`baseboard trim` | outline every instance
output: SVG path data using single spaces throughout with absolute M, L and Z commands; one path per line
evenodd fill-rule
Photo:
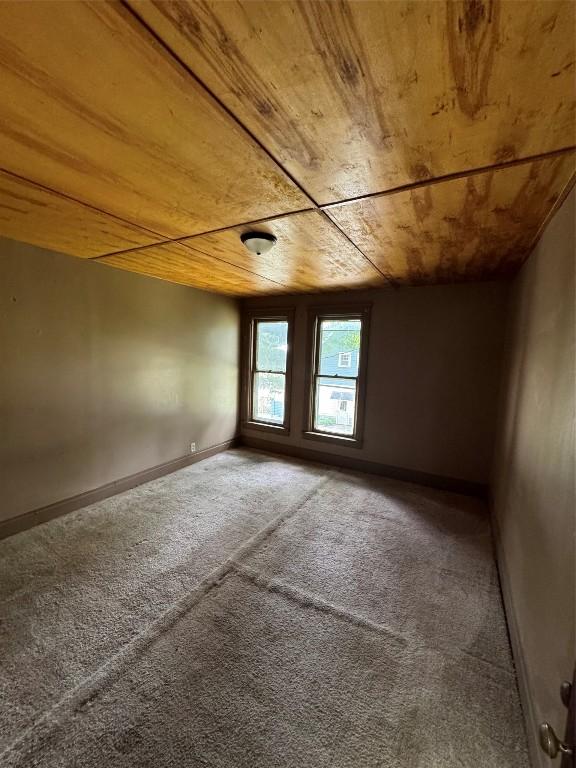
M 501 536 L 492 498 L 490 498 L 489 503 L 495 555 L 510 644 L 512 651 L 521 706 L 524 718 L 530 761 L 532 768 L 544 768 L 549 763 L 544 760 L 544 753 L 541 751 L 537 736 L 539 724 L 533 706 L 529 679 L 513 597 L 513 592 L 503 548 Z
M 486 500 L 488 491 L 485 484 L 427 473 L 415 470 L 403 468 L 317 450 L 273 442 L 249 436 L 243 436 L 239 439 L 244 446 L 268 452 L 340 467 L 346 469 L 384 476 L 389 478 L 454 492 Z
M 99 487 L 68 498 L 4 521 L 0 521 L 0 540 L 84 507 L 196 463 L 240 444 L 239 437 L 235 438 L 199 451 L 149 468 Z

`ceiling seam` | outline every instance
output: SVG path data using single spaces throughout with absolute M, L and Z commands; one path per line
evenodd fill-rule
M 526 256 L 520 266 L 527 260 L 538 243 L 549 223 L 565 201 L 576 183 L 576 171 L 574 171 L 558 196 L 555 202 L 551 207 L 541 224 L 537 232 L 526 251 Z
M 384 279 L 390 286 L 394 287 L 394 282 L 370 259 L 351 238 L 326 212 L 319 208 L 318 212 L 353 246 L 361 255 Z
M 212 235 L 244 227 L 250 227 L 256 225 L 279 220 L 285 218 L 298 215 L 317 212 L 319 209 L 315 207 L 311 207 L 294 211 L 265 217 L 235 224 L 229 225 L 198 233 L 183 235 L 165 241 L 161 244 L 177 244 L 184 243 L 184 241 Z M 112 252 L 90 258 L 95 259 L 104 258 L 108 256 L 126 253 L 145 249 L 152 246 L 143 245 L 128 249 Z
M 244 267 L 240 266 L 221 258 L 205 252 L 198 248 L 194 248 L 185 243 L 179 243 L 192 253 L 200 253 L 205 256 L 214 260 L 228 265 L 270 282 L 290 290 L 290 287 L 278 281 L 255 272 Z
M 156 41 L 163 50 L 182 67 L 230 118 L 241 130 L 245 132 L 266 155 L 306 197 L 311 203 L 313 207 L 198 233 L 171 238 L 148 228 L 49 187 L 21 176 L 5 169 L 0 169 L 8 175 L 51 193 L 65 200 L 71 201 L 86 208 L 155 237 L 164 238 L 156 242 L 145 245 L 92 257 L 88 260 L 98 260 L 113 256 L 176 243 L 186 246 L 183 240 L 191 239 L 254 224 L 262 223 L 306 212 L 318 211 L 361 255 L 388 283 L 395 285 L 330 216 L 327 211 L 336 207 L 395 194 L 454 180 L 496 171 L 532 162 L 536 162 L 574 152 L 576 146 L 571 146 L 519 159 L 431 178 L 394 188 L 321 205 L 310 195 L 302 184 L 277 160 L 273 154 L 241 121 L 139 15 L 132 7 L 122 0 L 122 4 L 126 10 Z M 209 255 L 212 259 L 230 265 L 285 288 L 289 287 L 218 257 Z M 557 208 L 555 204 L 544 221 L 530 247 L 531 250 L 539 238 L 544 228 Z M 191 245 L 188 250 L 195 251 Z
M 283 214 L 240 224 L 190 236 L 174 241 L 186 245 L 186 241 L 190 240 L 199 239 L 207 235 L 228 231 L 232 231 L 241 227 L 251 226 L 255 224 L 262 224 L 268 222 L 273 222 L 283 218 L 288 218 L 292 216 L 305 213 L 318 213 L 347 240 L 373 268 L 387 280 L 391 282 L 387 276 L 372 262 L 352 240 L 339 226 L 332 218 L 319 208 L 309 208 Z M 206 255 L 210 255 L 198 248 L 198 250 Z
M 189 235 L 155 244 L 144 245 L 91 257 L 88 259 L 92 261 L 98 261 L 114 256 L 126 255 L 148 250 L 155 247 L 175 244 L 187 247 L 192 251 L 198 251 L 211 258 L 241 269 L 245 269 L 249 273 L 277 283 L 283 287 L 290 287 L 264 275 L 247 269 L 214 255 L 194 246 L 189 242 L 203 237 L 228 231 L 233 231 L 242 227 L 247 227 L 268 222 L 274 222 L 284 218 L 309 213 L 318 213 L 350 243 L 371 266 L 388 282 L 393 285 L 393 281 L 379 269 L 375 263 L 364 254 L 361 250 L 331 217 L 318 208 L 307 208 L 302 210 L 233 225 L 193 235 Z
M 219 257 L 216 257 L 198 248 L 194 248 L 186 244 L 182 244 L 192 253 L 198 253 L 226 264 L 238 269 L 248 272 L 248 273 L 265 280 L 276 284 L 290 291 L 292 290 L 292 287 L 285 284 L 274 279 L 253 271 L 241 266 L 228 261 Z
M 305 197 L 309 199 L 315 208 L 319 208 L 319 204 L 305 188 L 283 165 L 252 131 L 246 126 L 242 122 L 203 81 L 191 68 L 160 36 L 137 12 L 131 5 L 127 4 L 126 0 L 120 0 L 121 4 L 149 33 L 157 42 L 197 83 L 213 100 L 252 140 L 285 175 L 298 189 Z
M 452 173 L 423 180 L 380 191 L 354 197 L 334 202 L 319 205 L 319 210 L 324 212 L 339 207 L 378 198 L 384 197 L 455 180 L 502 170 L 544 160 L 567 155 L 576 151 L 576 145 L 571 145 L 559 149 L 500 163 Z
M 84 201 L 78 199 L 2 167 L 0 172 L 68 201 L 154 236 L 162 238 L 156 242 L 86 258 L 86 260 L 95 261 L 112 256 L 131 253 L 174 243 L 186 245 L 183 241 L 202 237 L 247 226 L 264 223 L 296 215 L 318 211 L 337 230 L 390 285 L 396 285 L 353 241 L 327 213 L 330 209 L 356 202 L 379 198 L 441 183 L 508 168 L 570 154 L 576 150 L 576 145 L 502 163 L 468 170 L 405 185 L 395 188 L 319 206 L 302 209 L 218 228 L 198 233 L 171 238 Z M 547 216 L 527 251 L 528 256 L 538 241 L 545 227 L 559 206 L 557 201 Z M 238 268 L 286 288 L 286 285 L 217 257 L 205 254 L 216 260 Z M 559 199 L 564 200 L 576 179 L 572 178 L 567 184 Z
M 328 216 L 324 213 L 316 200 L 296 177 L 292 175 L 267 147 L 262 142 L 236 115 L 191 68 L 160 36 L 137 12 L 131 5 L 127 4 L 126 0 L 121 0 L 121 3 L 128 11 L 154 38 L 163 49 L 182 66 L 185 70 L 198 84 L 219 106 L 257 145 L 269 158 L 313 204 L 315 210 L 319 211 L 327 221 L 343 235 L 346 239 L 360 254 L 388 283 L 392 284 L 389 278 L 374 264 L 342 229 Z
M 61 198 L 103 215 L 148 234 L 163 238 L 159 243 L 165 242 L 169 242 L 168 236 L 155 231 L 115 214 L 111 213 L 92 204 L 78 199 L 61 191 L 19 174 L 0 166 L 0 172 L 6 175 Z M 88 257 L 92 259 L 98 257 Z
M 183 68 L 210 96 L 231 119 L 236 124 L 251 138 L 270 159 L 312 203 L 320 213 L 360 254 L 383 278 L 389 285 L 396 285 L 358 246 L 325 211 L 325 209 L 358 201 L 380 197 L 395 193 L 416 189 L 434 184 L 514 166 L 570 152 L 576 147 L 569 147 L 526 158 L 445 175 L 384 191 L 367 195 L 360 196 L 336 203 L 320 205 L 316 200 L 297 179 L 284 166 L 265 145 L 213 91 L 193 70 L 162 38 L 138 13 L 135 8 L 127 4 L 126 0 L 121 0 L 122 4 L 127 10 L 148 32 L 166 52 L 180 64 Z M 192 237 L 200 236 L 207 233 L 201 233 Z
M 176 243 L 169 241 L 158 245 L 163 246 L 177 244 L 184 248 L 191 253 L 200 253 L 214 261 L 222 263 L 249 274 L 275 284 L 290 291 L 289 286 L 241 266 L 233 263 L 214 255 L 205 253 L 199 249 L 195 249 L 182 242 Z M 135 249 L 108 254 L 97 257 L 93 257 L 86 260 L 95 262 L 104 261 L 109 258 L 113 258 L 117 256 L 122 256 L 131 254 L 135 251 L 149 250 L 159 246 L 153 245 Z
M 384 197 L 459 179 L 523 165 L 569 154 L 576 151 L 576 145 L 498 164 L 476 168 L 436 177 L 385 190 L 345 199 L 335 202 L 268 216 L 248 221 L 227 225 L 210 230 L 169 238 L 139 225 L 60 192 L 3 169 L 0 170 L 10 175 L 28 182 L 62 197 L 136 227 L 165 238 L 159 242 L 111 252 L 88 258 L 95 260 L 109 256 L 132 252 L 164 244 L 179 243 L 185 240 L 198 238 L 236 229 L 274 221 L 289 217 L 317 211 L 325 215 L 331 209 L 362 201 Z M 326 219 L 341 232 L 357 250 L 361 251 L 358 247 L 329 215 Z M 361 254 L 374 266 L 373 262 L 364 254 Z

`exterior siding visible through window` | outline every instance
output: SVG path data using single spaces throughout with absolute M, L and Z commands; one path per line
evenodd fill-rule
M 335 312 L 320 310 L 313 311 L 311 321 L 311 340 L 310 369 L 308 377 L 309 395 L 309 407 L 304 433 L 306 437 L 340 441 L 344 440 L 357 444 L 361 441 L 363 421 L 366 355 L 369 309 L 364 307 L 356 311 Z

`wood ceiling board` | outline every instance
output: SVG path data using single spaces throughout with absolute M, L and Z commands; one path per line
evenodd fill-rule
M 285 288 L 264 278 L 229 264 L 224 263 L 199 252 L 194 252 L 182 244 L 172 243 L 104 257 L 98 260 L 99 263 L 176 283 L 214 292 L 238 296 L 246 296 L 277 293 L 282 291 L 286 292 Z
M 242 128 L 229 116 L 126 7 L 112 2 L 1 2 L 0 7 L 0 167 L 168 237 L 177 237 L 309 207 L 311 203 Z
M 245 226 L 207 235 L 202 235 L 180 241 L 193 249 L 244 268 L 282 284 L 292 291 L 316 291 L 365 287 L 385 284 L 384 278 L 373 266 L 321 212 L 311 211 L 261 223 L 254 227 Z M 240 241 L 241 234 L 253 229 L 269 232 L 277 237 L 277 244 L 268 252 L 259 256 L 250 252 Z
M 512 274 L 527 256 L 544 220 L 574 173 L 575 161 L 574 154 L 567 155 L 437 183 L 411 190 L 379 196 L 330 208 L 327 212 L 347 234 L 379 267 L 389 279 L 399 284 L 439 283 L 496 278 Z
M 152 244 L 162 238 L 144 230 L 19 178 L 0 171 L 0 235 L 71 255 L 86 258 L 96 257 L 112 252 Z
M 361 2 L 308 2 L 243 0 L 232 2 L 129 0 L 132 8 L 274 155 L 320 205 L 393 188 L 428 178 L 473 169 L 520 157 L 531 156 L 575 144 L 574 111 L 575 5 L 572 1 L 524 2 Z

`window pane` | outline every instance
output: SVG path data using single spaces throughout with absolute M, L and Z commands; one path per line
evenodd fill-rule
M 288 321 L 258 321 L 256 324 L 256 369 L 261 370 L 286 371 L 288 325 Z
M 285 374 L 255 373 L 254 378 L 253 407 L 252 419 L 277 424 L 284 424 L 285 386 Z
M 320 328 L 319 373 L 326 375 L 349 376 L 357 376 L 358 372 L 361 329 L 361 321 L 357 319 L 328 320 L 324 319 L 321 323 Z
M 328 378 L 316 378 L 315 405 L 315 418 L 314 429 L 318 431 L 351 436 L 354 432 L 355 422 L 356 392 L 356 380 Z

